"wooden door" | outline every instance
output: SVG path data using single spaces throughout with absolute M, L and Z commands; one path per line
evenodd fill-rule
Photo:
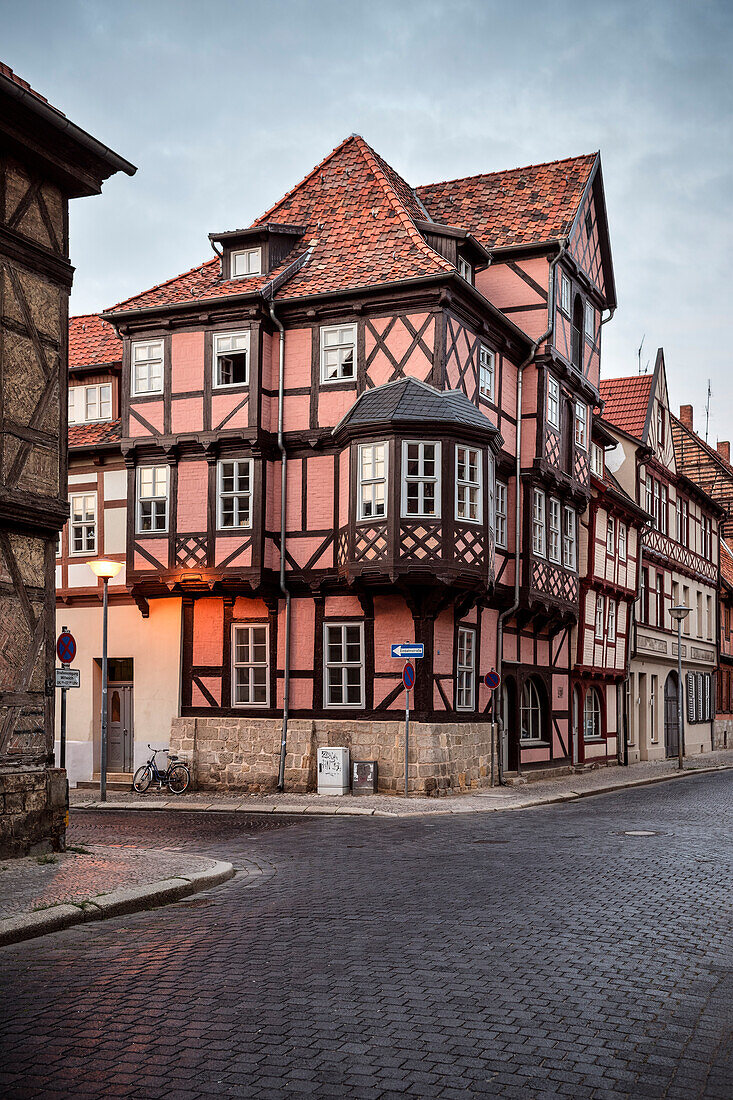
M 676 757 L 679 751 L 679 733 L 677 685 L 677 677 L 675 673 L 669 673 L 665 684 L 664 699 L 664 721 L 665 753 L 667 758 Z
M 108 687 L 108 771 L 124 773 L 132 770 L 133 724 L 132 699 L 132 684 L 110 683 Z

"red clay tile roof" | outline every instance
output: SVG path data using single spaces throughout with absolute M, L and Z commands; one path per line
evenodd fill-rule
M 604 402 L 603 419 L 630 435 L 641 440 L 644 432 L 653 376 L 649 374 L 613 379 L 600 379 L 600 396 Z
M 555 240 L 568 236 L 598 154 L 589 154 L 582 156 L 498 172 L 473 176 L 417 187 L 416 193 L 434 220 L 467 229 L 488 249 Z
M 305 179 L 254 222 L 254 226 L 269 222 L 305 225 L 306 233 L 280 267 L 267 276 L 221 281 L 219 259 L 213 259 L 177 277 L 116 305 L 110 313 L 258 291 L 311 247 L 313 251 L 305 266 L 276 293 L 279 299 L 290 299 L 318 293 L 334 292 L 455 271 L 454 267 L 427 244 L 415 226 L 412 218 L 424 216 L 408 185 L 383 161 L 359 135 L 352 135 L 323 160 Z
M 111 325 L 96 314 L 91 314 L 69 318 L 69 368 L 73 371 L 75 367 L 79 367 L 120 362 L 122 358 L 122 342 Z
M 95 423 L 69 426 L 68 433 L 69 448 L 97 446 L 117 442 L 121 439 L 121 423 L 119 419 L 102 423 Z
M 722 577 L 729 587 L 733 588 L 733 551 L 724 540 L 721 539 L 720 556 L 720 565 Z
M 8 66 L 0 61 L 0 74 L 31 94 L 42 102 L 51 106 L 46 98 L 31 87 L 29 83 L 19 76 Z M 62 112 L 58 111 L 54 106 L 53 110 L 64 117 Z

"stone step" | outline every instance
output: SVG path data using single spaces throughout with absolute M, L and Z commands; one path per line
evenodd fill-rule
M 132 785 L 133 773 L 107 773 L 107 789 L 114 791 L 129 791 Z M 77 782 L 77 789 L 88 790 L 99 789 L 100 781 L 99 773 L 95 773 L 90 781 L 81 781 Z

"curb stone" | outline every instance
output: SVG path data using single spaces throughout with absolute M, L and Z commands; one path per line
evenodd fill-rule
M 235 869 L 231 863 L 216 861 L 212 867 L 187 875 L 134 887 L 124 887 L 75 904 L 62 904 L 32 913 L 27 913 L 0 921 L 0 947 L 20 942 L 89 921 L 127 915 L 177 901 L 192 894 L 218 885 L 233 877 Z
M 483 805 L 475 807 L 468 804 L 459 808 L 453 808 L 409 811 L 376 809 L 365 806 L 306 806 L 283 803 L 250 806 L 242 801 L 228 805 L 220 803 L 183 804 L 179 802 L 94 802 L 71 805 L 70 809 L 77 811 L 179 811 L 193 813 L 227 812 L 254 815 L 277 814 L 295 816 L 371 816 L 397 819 L 427 816 L 482 814 L 509 811 L 518 811 L 563 803 L 648 785 L 729 770 L 733 770 L 733 764 L 719 764 L 706 767 L 685 769 L 668 773 L 585 790 L 569 790 L 565 793 L 530 799 L 516 804 Z M 489 787 L 484 792 L 462 796 L 467 800 L 473 797 L 487 797 Z

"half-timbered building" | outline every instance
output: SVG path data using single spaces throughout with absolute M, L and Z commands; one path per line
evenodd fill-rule
M 684 605 L 691 610 L 683 625 L 684 746 L 688 754 L 711 750 L 717 658 L 718 525 L 724 510 L 678 467 L 674 445 L 663 352 L 659 349 L 652 374 L 602 380 L 603 417 L 618 442 L 614 450 L 606 454 L 606 465 L 626 491 L 651 518 L 644 534 L 627 695 L 628 722 L 627 753 L 629 761 L 677 756 L 680 733 L 678 719 L 677 629 L 670 616 L 670 607 Z

